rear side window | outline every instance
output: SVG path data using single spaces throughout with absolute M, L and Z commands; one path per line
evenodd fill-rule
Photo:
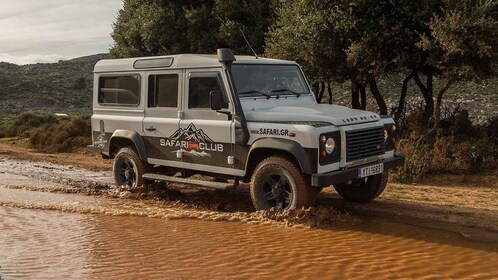
M 99 77 L 99 87 L 98 100 L 99 104 L 103 105 L 118 106 L 128 106 L 135 107 L 139 105 L 140 101 L 140 75 L 128 75 L 124 76 Z
M 177 74 L 167 74 L 163 75 L 149 75 L 148 94 L 148 107 L 165 107 L 176 108 L 178 104 L 178 86 L 179 78 Z

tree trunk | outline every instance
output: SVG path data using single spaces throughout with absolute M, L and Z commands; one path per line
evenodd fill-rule
M 320 88 L 319 101 L 318 99 L 319 103 L 322 103 L 322 101 L 325 91 L 325 84 L 326 83 L 322 82 L 320 84 Z
M 388 113 L 387 106 L 383 97 L 377 85 L 376 80 L 374 76 L 370 76 L 368 80 L 368 83 L 370 87 L 371 92 L 375 99 L 379 108 L 379 111 L 381 115 L 387 115 Z
M 415 72 L 411 72 L 403 81 L 402 89 L 401 94 L 399 101 L 398 107 L 395 113 L 394 118 L 395 122 L 397 123 L 401 116 L 404 110 L 405 101 L 407 93 L 408 88 L 408 84 L 410 80 L 414 77 Z
M 366 110 L 367 101 L 366 100 L 366 87 L 364 85 L 360 84 L 358 84 L 358 88 L 360 93 L 361 107 L 362 110 Z
M 425 101 L 426 107 L 425 105 L 424 115 L 425 123 L 428 124 L 430 120 L 434 113 L 433 87 L 432 86 L 432 75 L 433 74 L 429 73 L 427 79 L 427 85 L 429 86 L 425 86 L 420 79 L 418 72 L 415 72 L 414 78 L 417 85 L 421 91 Z
M 452 80 L 451 78 L 446 84 L 439 92 L 436 99 L 435 116 L 435 127 L 437 131 L 438 132 L 439 132 L 441 117 L 441 109 L 443 96 L 445 92 L 449 89 L 454 82 L 453 78 Z
M 328 85 L 327 85 L 329 97 L 328 100 L 328 104 L 332 104 L 332 93 L 331 82 L 328 82 Z
M 317 82 L 316 82 L 312 84 L 312 88 L 313 92 L 314 95 L 316 100 L 318 101 L 319 84 L 318 82 Z
M 359 94 L 358 85 L 356 81 L 354 80 L 351 81 L 352 93 L 352 98 L 351 105 L 353 109 L 360 109 L 361 107 L 361 105 L 359 99 Z

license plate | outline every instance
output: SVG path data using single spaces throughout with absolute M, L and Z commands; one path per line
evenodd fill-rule
M 384 165 L 385 164 L 382 163 L 378 164 L 361 168 L 358 171 L 358 176 L 359 178 L 363 178 L 378 174 L 383 173 L 384 169 Z

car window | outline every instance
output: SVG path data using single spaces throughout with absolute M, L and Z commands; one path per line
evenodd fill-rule
M 161 75 L 149 75 L 148 96 L 148 107 L 177 107 L 178 101 L 178 84 L 179 78 L 177 74 L 165 74 Z
M 189 80 L 189 98 L 188 107 L 191 109 L 210 109 L 209 93 L 213 91 L 219 91 L 223 93 L 224 99 L 226 101 L 228 101 L 220 84 L 220 80 L 216 77 L 191 77 Z M 228 102 L 224 103 L 227 103 L 226 108 L 228 108 Z
M 99 91 L 98 100 L 99 104 L 103 105 L 120 106 L 138 106 L 140 102 L 140 75 L 129 75 L 125 76 L 99 77 Z

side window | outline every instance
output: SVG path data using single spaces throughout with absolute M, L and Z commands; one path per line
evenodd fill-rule
M 226 104 L 226 108 L 228 108 L 228 98 L 224 95 L 226 94 L 223 90 L 219 80 L 217 77 L 191 77 L 189 80 L 189 100 L 188 107 L 191 109 L 210 109 L 209 97 L 209 93 L 213 91 L 218 91 L 222 92 Z
M 177 74 L 167 74 L 163 75 L 149 75 L 148 94 L 148 107 L 169 107 L 176 108 L 178 104 L 178 86 L 179 78 Z
M 124 76 L 99 77 L 99 87 L 98 100 L 99 104 L 103 105 L 120 106 L 138 106 L 140 102 L 140 75 L 128 75 Z

